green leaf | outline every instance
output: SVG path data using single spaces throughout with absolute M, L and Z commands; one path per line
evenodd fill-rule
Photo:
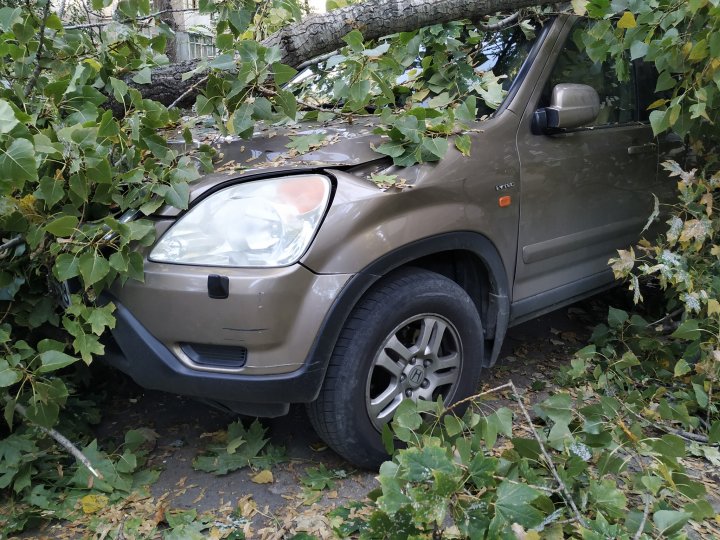
M 698 321 L 694 319 L 688 319 L 683 321 L 679 327 L 671 334 L 671 337 L 684 340 L 693 341 L 699 338 L 701 334 Z
M 15 139 L 6 149 L 0 147 L 0 196 L 10 194 L 16 189 L 22 189 L 26 181 L 36 181 L 38 177 L 33 144 L 26 139 Z
M 680 511 L 662 510 L 658 510 L 653 515 L 653 521 L 657 529 L 657 534 L 661 536 L 669 536 L 679 531 L 692 516 L 692 514 Z
M 110 76 L 109 80 L 113 91 L 113 95 L 118 102 L 122 103 L 124 102 L 124 98 L 127 94 L 129 89 L 128 85 L 123 81 Z
M 501 517 L 509 524 L 517 523 L 527 528 L 536 527 L 542 520 L 543 514 L 537 509 L 530 505 L 540 494 L 538 491 L 524 484 L 515 483 L 511 483 L 506 480 L 500 484 L 497 490 L 497 499 L 495 505 L 495 509 L 496 515 Z
M 19 122 L 15 116 L 14 110 L 10 106 L 8 102 L 0 98 L 0 134 L 9 133 Z
M 189 196 L 189 187 L 187 183 L 183 182 L 180 182 L 169 185 L 164 197 L 167 204 L 179 209 L 184 210 L 188 208 Z
M 57 180 L 49 176 L 45 176 L 40 181 L 38 190 L 36 192 L 36 197 L 45 201 L 45 207 L 49 209 L 62 199 L 65 195 L 63 180 Z
M 138 84 L 151 84 L 151 75 L 152 73 L 150 67 L 145 67 L 140 70 L 132 77 L 132 81 Z
M 378 152 L 389 156 L 394 158 L 403 155 L 405 151 L 404 143 L 401 141 L 389 141 L 391 142 L 384 143 L 375 149 Z
M 686 454 L 686 449 L 684 440 L 677 435 L 667 434 L 658 439 L 653 439 L 648 441 L 648 445 L 659 455 L 665 458 L 673 459 L 674 458 L 683 458 Z
M 422 148 L 428 151 L 434 159 L 427 159 L 427 161 L 431 161 L 438 160 L 444 157 L 448 148 L 448 140 L 441 137 L 436 137 L 432 138 L 428 137 L 423 137 L 422 142 Z
M 62 155 L 62 145 L 59 143 L 53 143 L 49 137 L 42 133 L 38 133 L 33 136 L 35 153 L 42 153 L 55 156 L 59 156 Z
M 78 225 L 79 221 L 77 217 L 72 215 L 67 215 L 54 219 L 45 226 L 45 230 L 49 233 L 57 237 L 69 237 L 74 233 Z
M 10 31 L 13 26 L 21 20 L 21 14 L 22 12 L 20 8 L 2 7 L 0 10 L 0 28 L 3 32 Z
M 656 94 L 673 88 L 676 86 L 677 82 L 670 73 L 669 71 L 665 70 L 659 74 L 656 84 L 655 92 Z
M 685 505 L 683 511 L 692 515 L 692 519 L 699 522 L 715 516 L 715 512 L 711 504 L 706 499 L 700 499 Z M 661 519 L 665 520 L 666 516 L 662 516 Z
M 615 482 L 611 480 L 607 480 L 600 483 L 592 482 L 590 486 L 590 495 L 599 509 L 609 516 L 615 518 L 619 518 L 624 514 L 627 503 L 627 499 L 623 493 L 616 486 Z
M 18 382 L 22 379 L 22 372 L 13 368 L 11 368 L 6 360 L 0 358 L 0 388 L 4 388 L 12 385 Z
M 102 355 L 104 352 L 104 347 L 95 335 L 82 333 L 75 337 L 73 343 L 73 347 L 76 353 L 80 354 L 83 360 L 86 364 L 90 364 L 94 355 Z
M 233 114 L 231 124 L 228 128 L 234 133 L 244 138 L 252 136 L 254 124 L 252 116 L 254 105 L 245 103 L 238 108 Z
M 361 32 L 357 30 L 353 30 L 346 35 L 343 39 L 350 47 L 354 52 L 361 52 L 364 48 L 364 40 L 363 36 Z
M 383 445 L 386 451 L 390 455 L 392 455 L 395 449 L 395 440 L 393 435 L 392 430 L 388 424 L 383 424 L 382 431 L 382 439 Z
M 27 418 L 34 423 L 48 428 L 54 425 L 59 415 L 59 404 L 53 400 L 50 400 L 46 402 L 36 400 L 31 406 L 27 407 Z
M 451 413 L 444 416 L 444 423 L 446 431 L 449 437 L 453 437 L 463 431 L 464 425 L 460 419 L 456 416 Z
M 84 282 L 86 289 L 101 280 L 110 272 L 110 266 L 107 260 L 100 254 L 96 252 L 86 252 L 78 259 L 78 268 Z
M 669 129 L 670 125 L 668 111 L 661 111 L 655 110 L 650 112 L 649 118 L 654 135 L 656 136 Z
M 362 55 L 372 58 L 377 58 L 385 54 L 390 48 L 391 44 L 387 42 L 379 45 L 371 49 L 366 49 L 361 52 Z
M 569 425 L 573 418 L 572 403 L 572 399 L 570 395 L 566 393 L 559 393 L 548 398 L 539 404 L 535 405 L 534 409 L 543 417 L 548 418 L 558 424 Z
M 469 156 L 470 154 L 471 145 L 472 139 L 467 135 L 459 135 L 454 138 L 454 143 L 456 148 L 465 156 Z
M 708 432 L 708 439 L 711 444 L 716 444 L 720 443 L 720 420 L 716 420 L 718 421 L 713 422 Z
M 403 400 L 399 405 L 396 410 L 392 423 L 402 428 L 413 430 L 418 429 L 422 423 L 422 418 L 418 412 L 415 404 L 410 400 Z
M 295 149 L 298 153 L 303 154 L 322 145 L 323 141 L 326 139 L 326 135 L 322 133 L 316 133 L 312 134 L 299 136 L 290 136 L 291 141 L 284 146 L 290 149 Z
M 634 41 L 631 46 L 630 49 L 631 60 L 635 60 L 643 57 L 647 54 L 649 47 L 647 44 L 642 41 Z
M 91 308 L 91 312 L 87 318 L 87 323 L 91 325 L 91 331 L 100 337 L 106 328 L 113 329 L 116 323 L 115 317 L 112 314 L 115 308 L 114 304 L 110 303 L 102 307 Z
M 370 97 L 370 92 L 371 84 L 369 80 L 365 79 L 363 80 L 357 81 L 350 87 L 349 96 L 350 100 L 354 102 L 356 106 L 363 106 L 369 101 Z
M 466 98 L 459 106 L 455 108 L 455 114 L 456 118 L 460 121 L 469 123 L 475 121 L 477 117 L 477 101 L 476 97 L 471 95 Z
M 77 358 L 75 358 L 62 352 L 54 350 L 49 350 L 39 355 L 42 364 L 36 371 L 40 373 L 45 373 L 52 372 L 77 362 Z
M 618 369 L 622 369 L 636 366 L 640 365 L 640 362 L 635 354 L 631 351 L 626 351 L 618 361 L 614 364 L 614 368 Z
M 272 64 L 273 76 L 277 85 L 281 86 L 290 81 L 298 72 L 293 68 L 287 65 L 277 62 Z
M 297 105 L 295 97 L 291 92 L 285 90 L 281 90 L 276 97 L 276 104 L 279 109 L 288 117 L 292 120 L 295 120 L 297 113 Z
M 689 60 L 696 62 L 703 60 L 708 57 L 708 45 L 706 39 L 701 39 L 696 43 L 695 43 L 688 57 Z
M 214 107 L 213 102 L 204 96 L 199 94 L 196 99 L 196 104 L 195 104 L 197 115 L 205 115 L 213 113 Z
M 680 359 L 676 364 L 674 368 L 674 377 L 682 377 L 688 373 L 693 369 L 689 365 L 686 360 Z
M 66 253 L 58 256 L 53 267 L 53 272 L 58 281 L 65 281 L 79 275 L 78 259 L 76 255 Z
M 608 313 L 608 323 L 611 328 L 619 328 L 627 321 L 629 317 L 627 312 L 623 310 L 617 309 L 609 306 Z
M 234 448 L 232 453 L 228 452 L 228 444 L 218 443 L 209 447 L 204 455 L 198 456 L 193 462 L 193 467 L 197 470 L 211 472 L 216 475 L 225 475 L 232 471 L 251 465 L 254 459 L 258 457 L 267 443 L 265 436 L 266 429 L 256 419 L 246 431 L 241 422 L 234 422 L 228 426 L 226 441 L 233 441 L 241 439 L 245 442 Z
M 233 69 L 235 66 L 235 62 L 234 55 L 229 53 L 225 53 L 214 58 L 209 64 L 210 67 L 216 69 L 225 71 Z

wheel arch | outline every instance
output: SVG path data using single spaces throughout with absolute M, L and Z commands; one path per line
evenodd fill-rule
M 340 332 L 354 307 L 371 287 L 382 278 L 395 270 L 405 267 L 419 267 L 441 274 L 461 286 L 473 300 L 480 314 L 483 325 L 485 350 L 484 366 L 492 366 L 498 357 L 501 343 L 507 329 L 510 312 L 510 291 L 506 271 L 498 251 L 489 239 L 478 233 L 467 231 L 444 233 L 414 241 L 390 252 L 369 264 L 351 279 L 338 296 L 326 316 L 321 334 L 322 341 L 316 349 L 324 360 L 328 359 Z

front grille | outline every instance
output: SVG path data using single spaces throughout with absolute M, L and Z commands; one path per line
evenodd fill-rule
M 244 366 L 247 360 L 247 348 L 239 346 L 229 346 L 202 344 L 191 344 L 185 343 L 181 345 L 181 349 L 193 363 L 203 366 L 226 368 L 240 368 Z

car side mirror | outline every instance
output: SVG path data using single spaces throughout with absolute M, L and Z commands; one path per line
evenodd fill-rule
M 550 106 L 538 109 L 534 114 L 532 126 L 533 133 L 540 134 L 551 132 L 560 129 L 570 129 L 585 126 L 593 122 L 597 117 L 600 111 L 600 101 L 597 91 L 589 85 L 569 83 L 563 83 L 555 86 L 552 91 L 551 102 Z

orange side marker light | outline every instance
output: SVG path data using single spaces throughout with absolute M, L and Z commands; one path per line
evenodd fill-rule
M 511 200 L 511 196 L 507 195 L 509 196 L 505 196 L 499 197 L 498 202 L 499 207 L 503 207 L 502 208 L 510 206 L 512 201 Z

